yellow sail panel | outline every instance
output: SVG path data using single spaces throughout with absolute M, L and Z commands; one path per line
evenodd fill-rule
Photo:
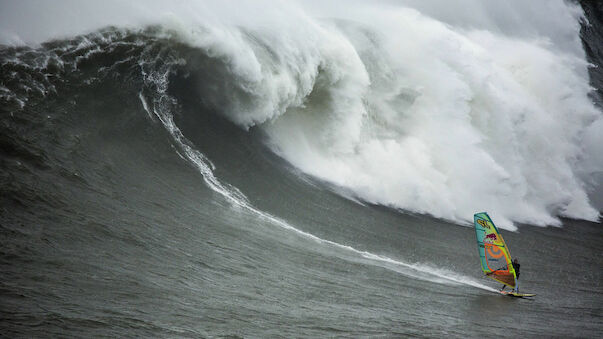
M 512 287 L 515 287 L 516 274 L 513 268 L 510 253 L 503 239 L 498 230 L 489 216 L 486 212 L 474 214 L 474 226 L 476 234 L 478 248 L 482 269 L 487 276 L 497 281 Z

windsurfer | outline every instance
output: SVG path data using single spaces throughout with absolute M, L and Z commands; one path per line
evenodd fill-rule
M 520 270 L 520 266 L 519 262 L 517 258 L 515 258 L 512 263 L 513 267 L 515 271 L 516 277 L 515 284 L 515 288 L 512 290 L 517 293 L 519 292 L 519 282 Z M 503 285 L 500 291 L 502 292 L 505 288 L 508 285 Z

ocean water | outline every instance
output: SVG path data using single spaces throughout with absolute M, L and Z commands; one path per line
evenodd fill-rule
M 66 1 L 53 5 L 32 1 L 0 5 L 0 336 L 13 337 L 598 337 L 603 329 L 602 244 L 603 115 L 601 111 L 602 7 L 594 2 L 533 1 L 498 4 L 469 0 L 456 3 L 412 1 L 350 2 L 344 12 L 337 1 L 265 2 L 113 2 L 103 6 Z M 532 299 L 507 298 L 497 293 L 500 286 L 482 275 L 471 221 L 474 212 L 489 211 L 514 256 L 521 261 L 520 291 L 538 294 Z

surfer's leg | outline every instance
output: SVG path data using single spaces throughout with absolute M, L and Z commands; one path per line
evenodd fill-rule
M 500 290 L 501 292 L 505 289 L 506 285 L 503 285 L 501 289 Z
M 515 288 L 514 290 L 517 294 L 519 291 L 519 281 L 517 278 Z

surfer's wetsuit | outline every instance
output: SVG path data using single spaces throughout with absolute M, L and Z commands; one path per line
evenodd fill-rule
M 514 269 L 515 270 L 517 279 L 519 279 L 520 271 L 520 264 L 518 263 L 513 262 L 512 264 Z
M 520 268 L 520 264 L 515 262 L 512 263 L 512 264 L 516 274 L 516 285 L 514 290 L 515 292 L 519 292 L 519 284 Z

